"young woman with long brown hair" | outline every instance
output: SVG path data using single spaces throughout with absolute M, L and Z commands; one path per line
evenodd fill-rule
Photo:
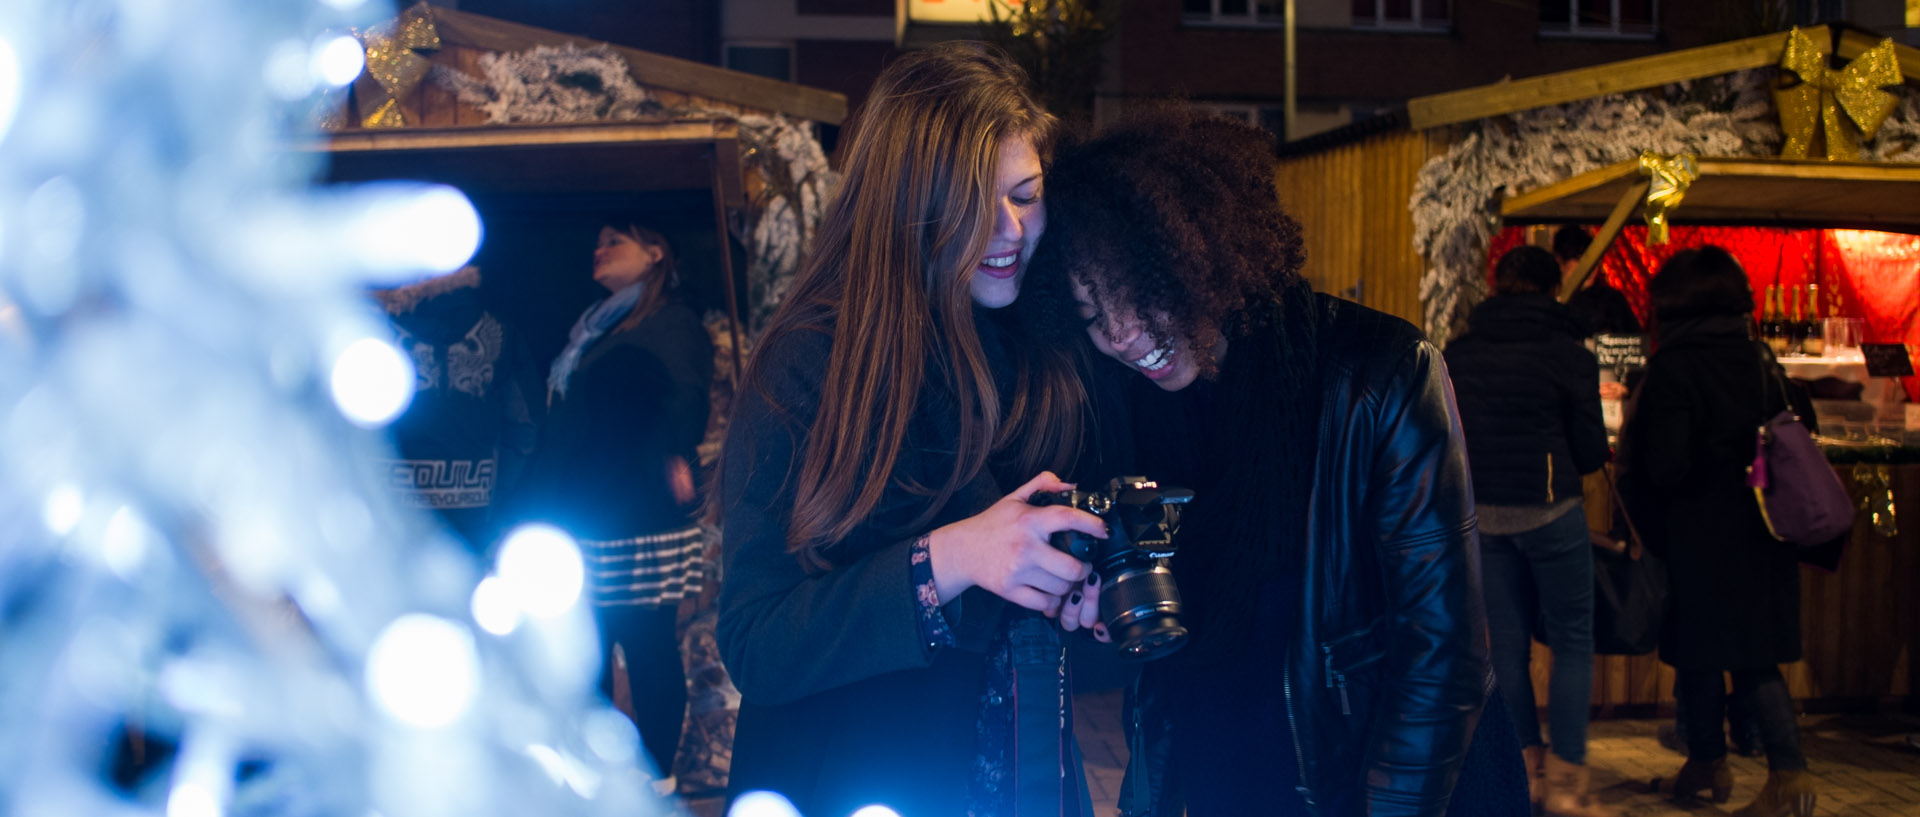
M 1032 633 L 1036 614 L 1090 619 L 1089 567 L 1046 544 L 1055 530 L 1106 534 L 1098 518 L 1069 508 L 1029 506 L 1031 493 L 1068 487 L 1055 476 L 1078 448 L 1078 383 L 1069 365 L 1020 338 L 1017 325 L 996 311 L 1012 303 L 1044 222 L 1042 166 L 1055 128 L 1012 63 L 976 44 L 949 44 L 900 57 L 880 76 L 843 150 L 844 180 L 820 227 L 816 246 L 756 351 L 729 430 L 716 497 L 724 528 L 725 580 L 719 601 L 718 640 L 729 672 L 743 695 L 730 778 L 732 794 L 763 788 L 783 793 L 808 815 L 842 815 L 876 802 L 908 815 L 1031 814 L 1034 792 L 1051 791 L 1051 814 L 1073 795 L 1080 770 L 1067 749 L 1055 756 L 1046 781 L 1015 774 L 1015 725 L 1044 694 L 1052 746 L 1071 746 L 1059 674 L 1045 693 L 1014 683 L 1012 640 Z M 1049 623 L 1040 618 L 1053 666 L 1065 666 Z

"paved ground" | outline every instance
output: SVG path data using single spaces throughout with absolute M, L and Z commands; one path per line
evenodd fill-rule
M 1920 817 L 1920 751 L 1906 742 L 1907 733 L 1920 733 L 1920 720 L 1902 717 L 1818 716 L 1802 719 L 1803 742 L 1811 771 L 1822 780 L 1817 814 L 1871 817 Z M 1728 814 L 1753 798 L 1765 777 L 1765 759 L 1730 758 L 1737 782 L 1732 800 L 1724 806 L 1697 804 L 1683 807 L 1647 790 L 1651 778 L 1674 773 L 1684 758 L 1660 746 L 1655 735 L 1661 721 L 1643 720 L 1596 721 L 1590 729 L 1589 760 L 1594 769 L 1594 785 L 1604 803 L 1619 810 L 1622 817 L 1653 817 L 1660 814 L 1699 817 Z M 1098 813 L 1112 816 L 1122 777 L 1126 746 L 1119 719 L 1120 695 L 1117 691 L 1080 695 L 1077 700 L 1077 728 Z
M 1920 817 L 1920 750 L 1907 743 L 1907 735 L 1920 733 L 1920 720 L 1899 716 L 1834 716 L 1803 717 L 1803 742 L 1812 772 L 1822 781 L 1817 814 L 1844 817 Z M 1660 746 L 1655 735 L 1661 721 L 1645 720 L 1596 721 L 1590 729 L 1589 760 L 1594 769 L 1594 785 L 1604 803 L 1619 810 L 1621 817 L 1651 817 L 1673 815 L 1712 817 L 1728 814 L 1753 798 L 1765 776 L 1765 759 L 1730 758 L 1737 782 L 1732 800 L 1723 806 L 1700 803 L 1682 806 L 1648 790 L 1648 782 L 1656 776 L 1673 774 L 1684 758 Z M 1126 746 L 1120 720 L 1120 692 L 1085 693 L 1076 698 L 1076 723 L 1098 815 L 1113 816 L 1125 764 Z M 718 817 L 722 812 L 719 800 L 700 800 L 688 804 L 695 817 Z M 842 815 L 808 815 L 812 817 L 846 817 Z

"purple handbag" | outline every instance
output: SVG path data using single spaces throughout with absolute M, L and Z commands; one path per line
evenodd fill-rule
M 1765 524 L 1773 538 L 1807 548 L 1828 543 L 1849 532 L 1856 512 L 1840 479 L 1797 416 L 1792 413 L 1783 377 L 1769 354 L 1762 358 L 1763 374 L 1770 370 L 1788 408 L 1757 427 L 1755 459 L 1748 469 L 1747 484 L 1752 487 Z

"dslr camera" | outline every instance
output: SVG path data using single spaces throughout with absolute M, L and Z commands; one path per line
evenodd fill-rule
M 1143 477 L 1122 477 L 1112 480 L 1104 491 L 1035 492 L 1029 502 L 1039 506 L 1063 505 L 1091 513 L 1107 524 L 1111 537 L 1102 540 L 1076 531 L 1056 531 L 1049 541 L 1054 548 L 1091 564 L 1102 583 L 1097 611 L 1123 657 L 1143 661 L 1165 657 L 1184 645 L 1189 633 L 1181 621 L 1181 599 L 1167 561 L 1174 553 L 1181 511 L 1194 495 L 1187 488 L 1163 487 Z

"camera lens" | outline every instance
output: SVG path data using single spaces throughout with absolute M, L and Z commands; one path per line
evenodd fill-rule
M 1122 655 L 1130 659 L 1144 661 L 1162 658 L 1183 646 L 1189 633 L 1181 623 L 1181 602 L 1172 572 L 1163 565 L 1157 563 L 1150 566 L 1125 568 L 1110 577 L 1100 596 L 1100 614 Z

